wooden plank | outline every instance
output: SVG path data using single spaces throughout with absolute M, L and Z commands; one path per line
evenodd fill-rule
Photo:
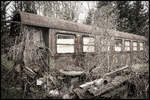
M 118 72 L 120 72 L 130 67 L 126 65 L 126 66 L 123 67 L 116 70 L 109 73 L 106 73 L 103 77 L 109 76 Z
M 83 72 L 85 71 L 65 71 L 61 69 L 60 71 L 59 69 L 59 72 L 65 75 L 70 76 L 79 76 L 85 73 Z
M 35 71 L 34 73 L 33 70 L 28 67 L 24 67 L 24 69 L 23 69 L 28 76 L 34 78 L 36 75 Z
M 96 85 L 100 84 L 104 81 L 101 77 L 101 79 L 98 79 L 90 82 L 86 82 L 86 83 L 79 86 L 81 88 L 85 89 L 85 90 L 89 88 L 89 87 L 95 83 L 96 83 Z

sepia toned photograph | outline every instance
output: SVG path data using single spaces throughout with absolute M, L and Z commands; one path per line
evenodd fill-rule
M 1 1 L 1 99 L 149 99 L 149 1 Z

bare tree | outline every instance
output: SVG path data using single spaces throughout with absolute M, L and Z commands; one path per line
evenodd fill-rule
M 39 1 L 41 2 L 37 2 L 37 7 L 39 7 L 39 12 L 43 14 L 45 16 L 53 17 L 55 18 L 59 18 L 61 19 L 75 21 L 75 23 L 78 19 L 79 14 L 79 10 L 78 5 L 79 3 L 75 1 L 69 1 L 71 2 L 65 1 L 50 1 L 52 2 L 46 1 Z
M 85 60 L 85 69 L 87 69 L 87 74 L 92 76 L 90 76 L 91 80 L 93 76 L 94 79 L 100 77 L 105 73 L 109 72 L 113 69 L 110 68 L 112 68 L 110 64 L 110 55 L 112 51 L 111 50 L 113 43 L 113 38 L 110 34 L 109 31 L 112 30 L 116 30 L 117 23 L 116 22 L 116 18 L 118 17 L 117 12 L 116 8 L 115 10 L 115 5 L 111 4 L 113 3 L 109 3 L 106 5 L 96 9 L 94 14 L 93 22 L 92 26 L 93 28 L 92 34 L 95 35 L 96 39 L 95 38 L 96 52 L 97 52 L 94 58 L 92 57 L 90 58 L 88 53 L 87 56 Z M 101 0 L 100 3 L 102 2 Z M 90 71 L 92 72 L 89 72 Z
M 7 45 L 8 41 L 5 41 L 8 39 L 9 31 L 9 27 L 10 29 L 9 25 L 11 24 L 6 23 L 6 21 L 8 18 L 9 17 L 7 11 L 9 10 L 7 8 L 11 2 L 12 1 L 1 1 L 1 40 L 2 52 L 3 54 L 3 49 L 5 51 L 4 47 L 5 48 L 7 47 L 6 43 Z

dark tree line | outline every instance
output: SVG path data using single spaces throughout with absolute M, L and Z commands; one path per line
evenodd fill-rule
M 131 1 L 119 1 L 121 2 L 117 2 L 117 9 L 119 9 L 118 27 L 118 30 L 132 33 L 145 36 L 146 33 L 144 32 L 146 31 L 145 28 L 145 26 L 149 23 L 147 22 L 149 18 L 148 15 L 149 11 L 147 11 L 144 9 L 144 5 L 142 1 L 132 1 L 132 3 L 131 5 Z
M 33 1 L 1 1 L 1 47 L 2 53 L 7 52 L 9 48 L 9 47 L 13 45 L 15 41 L 14 41 L 16 37 L 17 36 L 10 36 L 10 26 L 12 24 L 7 21 L 12 20 L 15 13 L 15 12 L 20 11 L 28 12 L 33 13 L 35 13 L 36 15 L 37 12 L 35 8 L 35 2 Z M 17 31 L 17 28 L 16 29 Z
M 101 10 L 103 6 L 114 5 L 111 7 L 116 6 L 113 9 L 111 13 L 115 13 L 113 12 L 117 10 L 118 12 L 118 16 L 116 20 L 117 24 L 117 30 L 131 33 L 139 35 L 145 36 L 147 37 L 149 33 L 149 27 L 148 29 L 149 25 L 149 1 L 99 1 L 97 4 L 96 10 Z M 92 13 L 92 10 L 90 10 L 87 17 L 86 22 L 86 24 L 92 24 L 92 20 L 93 20 L 92 18 L 93 14 L 97 14 L 96 13 Z M 108 16 L 110 16 L 109 14 Z

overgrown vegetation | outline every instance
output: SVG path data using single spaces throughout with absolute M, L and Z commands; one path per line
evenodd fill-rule
M 34 32 L 30 31 L 30 29 L 24 28 L 24 33 L 20 33 L 19 36 L 10 36 L 10 24 L 6 23 L 6 18 L 7 11 L 6 9 L 9 4 L 13 2 L 14 7 L 12 12 L 14 13 L 18 10 L 37 14 L 36 8 L 40 7 L 45 12 L 43 12 L 45 16 L 54 17 L 58 18 L 72 21 L 77 22 L 79 14 L 79 10 L 76 2 L 64 2 L 56 1 L 52 2 L 44 1 L 36 1 L 32 2 L 22 1 L 1 1 L 2 5 L 1 9 L 2 11 L 1 17 L 2 21 L 1 30 L 2 35 L 1 38 L 2 45 L 1 66 L 1 92 L 2 98 L 35 98 L 33 99 L 41 98 L 39 99 L 46 98 L 52 98 L 50 95 L 50 90 L 59 90 L 60 92 L 59 97 L 56 91 L 56 98 L 62 98 L 66 94 L 73 94 L 73 89 L 75 86 L 70 83 L 76 81 L 76 79 L 70 80 L 75 77 L 67 77 L 61 74 L 58 70 L 53 67 L 54 62 L 50 62 L 49 66 L 46 60 L 50 54 L 50 50 L 44 48 L 43 44 L 40 44 L 40 47 L 32 40 L 34 36 L 32 33 L 36 33 L 36 29 Z M 101 54 L 102 51 L 108 51 L 108 49 L 112 44 L 112 38 L 109 34 L 107 29 L 116 29 L 142 35 L 148 36 L 149 34 L 148 24 L 149 18 L 148 19 L 149 10 L 144 13 L 143 6 L 142 2 L 137 2 L 136 0 L 133 4 L 129 4 L 132 2 L 113 2 L 101 1 L 97 3 L 96 10 L 90 8 L 89 15 L 87 18 L 86 23 L 94 26 L 92 35 L 96 35 L 95 31 L 96 27 L 103 28 L 103 34 L 98 37 L 98 41 L 95 42 L 97 46 L 105 48 L 98 48 L 98 54 L 94 57 L 90 55 L 91 59 L 87 53 L 87 59 L 84 59 L 84 69 L 86 74 L 80 77 L 79 79 L 81 83 L 78 83 L 78 85 L 85 82 L 100 78 L 106 73 L 111 71 L 110 67 L 117 65 L 110 65 L 109 62 L 110 61 L 109 56 L 111 53 L 111 51 L 107 52 L 108 53 Z M 148 83 L 149 72 L 144 73 L 140 74 L 135 72 L 133 72 L 131 77 L 135 77 L 131 80 L 131 83 L 134 83 L 136 87 L 136 91 L 135 98 L 148 98 L 145 93 Z M 35 81 L 39 78 L 45 82 L 42 86 L 37 86 Z M 145 54 L 146 58 L 147 58 L 145 62 L 148 63 L 149 60 L 147 54 Z M 100 43 L 101 40 L 105 41 L 105 43 Z M 7 16 L 12 18 L 13 14 L 11 15 Z M 29 67 L 26 70 L 25 67 Z

